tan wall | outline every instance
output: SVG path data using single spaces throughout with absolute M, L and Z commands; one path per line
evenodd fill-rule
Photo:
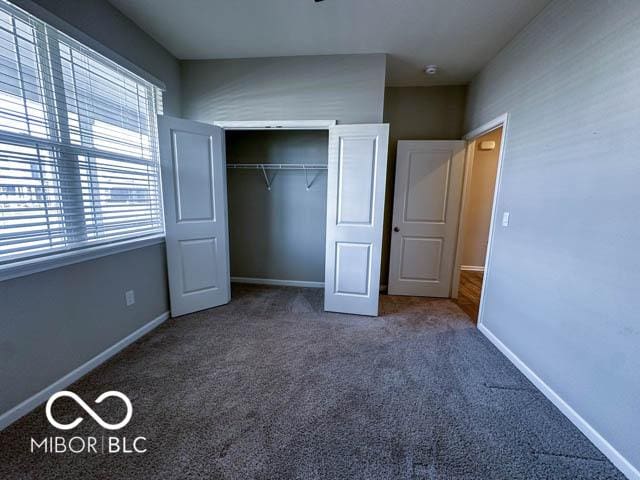
M 488 239 L 499 154 L 499 149 L 502 132 L 501 128 L 480 137 L 477 141 L 472 170 L 469 194 L 469 200 L 465 214 L 464 224 L 462 266 L 484 266 Z M 496 149 L 483 151 L 479 149 L 481 141 L 496 141 Z

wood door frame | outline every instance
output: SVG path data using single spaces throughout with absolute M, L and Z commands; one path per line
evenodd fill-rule
M 497 203 L 502 185 L 503 162 L 506 143 L 509 113 L 505 113 L 499 116 L 464 135 L 463 139 L 467 141 L 467 145 L 461 207 L 458 228 L 458 234 L 451 293 L 452 298 L 457 298 L 460 279 L 460 268 L 462 260 L 463 247 L 464 215 L 468 212 L 468 207 L 472 172 L 475 153 L 476 139 L 501 127 L 502 133 L 500 142 L 495 184 L 492 205 L 486 255 L 485 257 L 484 274 L 481 291 L 477 326 L 482 325 L 486 287 L 491 266 L 492 250 Z

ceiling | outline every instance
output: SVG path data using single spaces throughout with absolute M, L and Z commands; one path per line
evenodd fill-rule
M 130 18 L 179 59 L 209 59 L 338 54 L 387 53 L 387 86 L 416 86 L 466 83 L 551 0 L 326 0 L 317 3 L 312 0 L 109 0 L 112 4 Z M 439 73 L 431 78 L 421 72 L 427 64 L 438 64 Z

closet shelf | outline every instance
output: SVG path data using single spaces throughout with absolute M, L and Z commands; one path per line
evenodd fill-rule
M 227 169 L 254 169 L 262 171 L 268 191 L 272 189 L 271 188 L 273 177 L 269 178 L 266 170 L 303 170 L 305 174 L 305 179 L 306 189 L 308 191 L 322 170 L 327 170 L 327 164 L 294 164 L 290 163 L 282 164 L 269 163 L 259 164 L 251 164 L 227 163 Z M 316 172 L 310 182 L 309 180 L 308 171 L 314 171 Z

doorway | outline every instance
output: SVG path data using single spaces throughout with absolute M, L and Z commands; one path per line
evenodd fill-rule
M 504 121 L 467 136 L 468 143 L 460 220 L 458 235 L 458 246 L 453 278 L 452 297 L 459 307 L 477 324 L 479 319 L 483 288 L 489 255 L 489 250 L 497 187 L 499 183 L 500 164 L 504 132 Z
M 311 249 L 321 250 L 322 224 L 324 219 L 324 262 L 319 254 L 309 270 L 320 280 L 324 263 L 324 287 L 324 307 L 326 311 L 378 316 L 380 264 L 382 241 L 382 216 L 384 207 L 388 129 L 386 124 L 335 125 L 335 121 L 323 127 L 319 121 L 283 122 L 273 125 L 251 122 L 230 122 L 226 125 L 214 125 L 160 115 L 158 119 L 171 315 L 176 316 L 222 305 L 230 301 L 230 255 L 227 198 L 227 170 L 253 170 L 256 175 L 246 178 L 252 186 L 261 173 L 267 189 L 254 188 L 254 202 L 239 196 L 233 199 L 237 210 L 247 215 L 246 220 L 235 223 L 232 240 L 236 242 L 236 271 L 243 272 L 246 250 L 257 251 L 245 271 L 254 276 L 240 278 L 245 281 L 282 284 L 283 278 L 266 278 L 305 272 L 290 261 L 284 270 L 281 262 L 264 263 L 264 255 L 287 259 L 295 248 L 286 242 L 302 239 L 298 260 L 304 260 Z M 267 130 L 281 128 L 283 139 L 255 138 L 234 143 L 230 134 L 230 163 L 225 148 L 226 130 Z M 291 201 L 303 206 L 317 193 L 323 204 L 315 203 L 316 208 L 298 212 L 297 219 L 281 215 L 284 207 L 292 208 Z M 306 146 L 299 150 L 291 132 L 285 132 L 291 130 L 329 130 L 300 142 Z M 256 245 L 273 243 L 263 234 L 267 231 L 285 246 L 275 249 L 260 249 Z M 285 191 L 273 192 L 276 183 L 278 187 L 293 185 L 300 195 L 296 198 Z M 325 158 L 325 162 L 290 161 L 302 157 Z M 321 216 L 323 211 L 327 214 L 313 225 L 307 222 L 309 215 Z M 290 227 L 292 231 L 291 239 L 273 231 Z M 234 193 L 252 195 L 241 183 Z M 314 178 L 326 170 L 326 183 Z M 255 222 L 263 226 L 261 234 L 251 227 Z M 268 201 L 272 203 L 268 212 L 259 209 Z M 303 173 L 294 177 L 284 177 L 295 170 Z M 278 180 L 274 184 L 274 171 L 278 172 Z M 303 178 L 305 191 L 300 189 Z M 298 281 L 284 277 L 284 281 Z

